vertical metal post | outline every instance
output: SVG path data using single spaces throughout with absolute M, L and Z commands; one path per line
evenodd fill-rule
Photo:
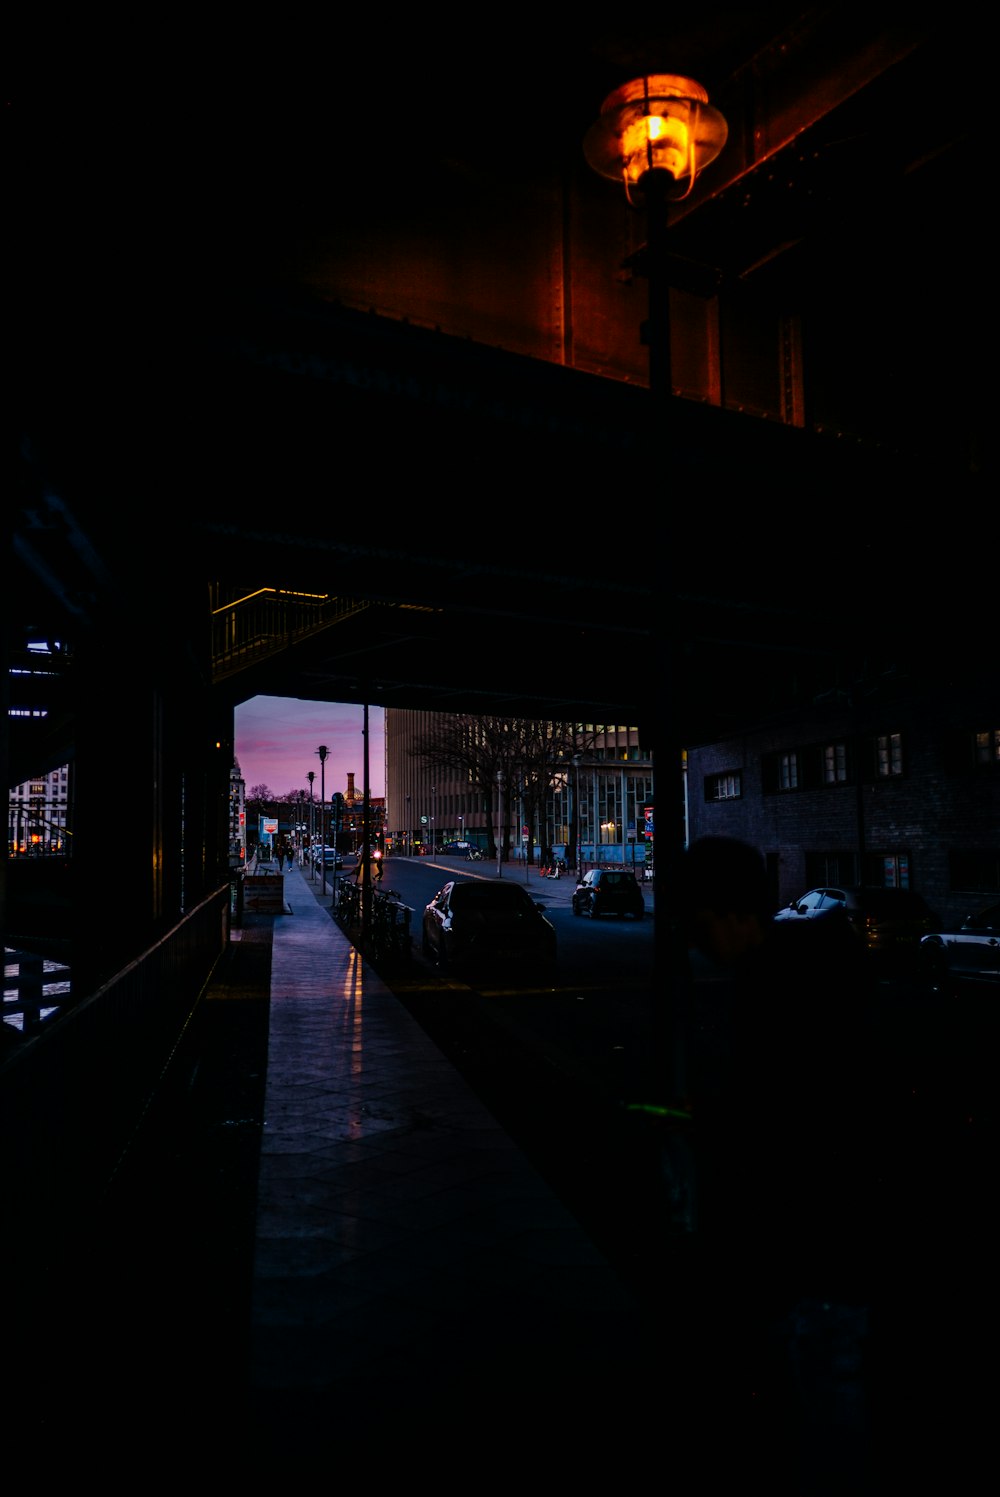
M 372 890 L 371 885 L 370 852 L 371 834 L 369 768 L 369 708 L 366 700 L 363 707 L 363 852 L 361 950 L 366 954 L 370 948 Z
M 653 169 L 646 173 L 642 181 L 646 204 L 647 244 L 648 318 L 643 331 L 648 350 L 649 388 L 658 402 L 672 394 L 672 380 L 669 299 L 670 290 L 667 269 L 667 192 L 673 180 L 664 169 Z
M 322 874 L 321 892 L 324 897 L 327 891 L 326 886 L 326 873 L 325 852 L 327 839 L 326 834 L 325 772 L 325 763 L 328 753 L 327 745 L 321 745 L 317 751 L 321 764 L 320 836 L 320 855 Z
M 309 852 L 310 870 L 310 880 L 315 883 L 315 867 L 313 859 L 313 847 L 315 836 L 315 810 L 313 794 L 313 786 L 315 775 L 314 771 L 309 771 L 306 776 L 309 783 L 310 809 L 309 824 L 309 834 L 310 848 Z

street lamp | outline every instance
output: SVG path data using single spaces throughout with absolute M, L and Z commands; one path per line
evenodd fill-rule
M 435 815 L 436 803 L 435 799 L 436 791 L 436 786 L 430 785 L 431 803 L 431 821 L 430 830 L 431 852 L 432 859 L 435 854 Z
M 406 856 L 412 856 L 412 827 L 411 804 L 411 797 L 408 793 L 405 798 L 406 802 L 406 817 L 407 833 Z
M 688 197 L 699 172 L 719 155 L 729 134 L 725 117 L 709 103 L 707 91 L 694 80 L 677 75 L 657 74 L 634 79 L 605 98 L 599 119 L 588 129 L 583 147 L 588 164 L 603 177 L 623 183 L 629 204 L 647 210 L 647 242 L 644 267 L 648 282 L 649 314 L 643 335 L 649 349 L 649 381 L 651 391 L 661 396 L 671 393 L 668 262 L 665 246 L 668 203 Z
M 648 287 L 648 319 L 642 333 L 649 353 L 649 389 L 657 416 L 672 393 L 669 305 L 671 261 L 667 251 L 668 203 L 689 197 L 699 172 L 720 155 L 729 133 L 724 116 L 710 105 L 705 89 L 693 80 L 676 75 L 658 74 L 632 80 L 604 99 L 599 120 L 587 131 L 583 155 L 600 175 L 623 183 L 629 205 L 645 207 L 647 236 L 646 251 L 633 259 L 638 271 L 646 275 Z M 683 1095 L 684 1030 L 681 1018 L 687 999 L 660 1006 L 660 1020 L 669 1048 L 667 1059 L 671 1080 L 671 1100 Z M 671 699 L 672 663 L 669 650 L 660 664 L 660 690 L 663 700 Z M 668 597 L 676 592 L 668 577 L 660 577 Z M 577 816 L 579 820 L 579 778 L 577 773 Z M 591 825 L 596 828 L 596 794 Z M 676 962 L 677 972 L 686 969 L 686 962 Z
M 574 838 L 575 870 L 579 876 L 582 866 L 580 852 L 580 803 L 579 770 L 582 759 L 582 754 L 576 753 L 571 756 L 574 772 L 573 834 Z
M 315 882 L 315 868 L 312 854 L 315 832 L 313 790 L 313 785 L 316 772 L 308 771 L 306 777 L 309 783 L 310 808 L 309 829 L 310 851 L 310 880 Z
M 496 774 L 498 790 L 497 825 L 497 869 L 498 877 L 502 877 L 503 833 L 503 772 L 499 769 Z
M 298 817 L 296 831 L 296 840 L 300 855 L 300 860 L 302 855 L 304 823 L 303 819 L 304 813 L 303 806 L 305 793 L 300 789 L 298 792 Z
M 325 762 L 329 751 L 327 745 L 320 745 L 317 751 L 321 764 L 321 790 L 320 813 L 321 828 L 320 845 L 320 858 L 322 870 L 322 879 L 321 892 L 324 897 L 326 893 L 326 860 L 325 856 L 326 842 L 325 787 Z

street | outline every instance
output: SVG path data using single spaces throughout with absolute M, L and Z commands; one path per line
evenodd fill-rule
M 408 974 L 385 974 L 396 994 L 467 1078 L 630 1282 L 656 1307 L 665 1251 L 675 1252 L 684 1232 L 664 1185 L 665 1151 L 675 1146 L 678 1130 L 656 1110 L 668 1099 L 667 1054 L 657 996 L 667 984 L 654 981 L 654 920 L 575 919 L 568 902 L 572 884 L 554 892 L 530 869 L 527 882 L 559 933 L 558 984 L 541 990 L 526 972 L 524 984 L 475 987 L 439 974 L 420 959 L 420 910 L 449 877 L 483 876 L 474 864 L 401 860 L 389 862 L 385 880 L 413 910 L 413 962 Z M 916 1262 L 967 1266 L 974 1284 L 985 1246 L 994 1238 L 985 1205 L 996 1156 L 995 1058 L 1000 1017 L 1000 997 L 994 985 L 955 982 L 945 987 L 903 979 L 876 984 L 868 1028 L 858 1042 L 872 1047 L 883 1086 L 880 1112 L 892 1241 L 877 1246 L 889 1261 L 902 1248 Z M 696 967 L 692 1010 L 704 1021 L 712 1006 L 712 981 Z M 900 1263 L 887 1314 L 898 1315 L 910 1264 Z M 848 1088 L 844 1108 L 855 1103 Z

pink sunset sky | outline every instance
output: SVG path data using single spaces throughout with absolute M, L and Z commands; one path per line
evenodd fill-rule
M 275 797 L 290 791 L 309 790 L 307 772 L 315 771 L 313 794 L 319 800 L 321 768 L 317 748 L 324 743 L 330 751 L 325 764 L 325 787 L 328 800 L 335 791 L 346 792 L 348 773 L 353 773 L 355 789 L 360 793 L 364 787 L 364 708 L 359 705 L 316 702 L 258 695 L 235 709 L 235 753 L 247 791 L 263 783 Z M 384 709 L 368 706 L 370 795 L 384 796 Z

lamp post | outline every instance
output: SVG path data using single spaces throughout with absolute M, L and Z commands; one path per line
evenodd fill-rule
M 498 877 L 502 877 L 503 840 L 503 784 L 504 778 L 502 770 L 497 770 L 498 799 L 497 814 L 497 871 Z
M 720 154 L 729 133 L 724 116 L 710 104 L 706 90 L 694 80 L 677 75 L 655 74 L 632 80 L 611 93 L 603 102 L 599 119 L 588 129 L 583 148 L 588 164 L 603 177 L 623 183 L 629 204 L 646 209 L 648 243 L 640 264 L 648 280 L 648 318 L 642 334 L 649 350 L 649 386 L 657 398 L 671 394 L 669 302 L 669 262 L 665 244 L 668 203 L 688 197 L 699 172 Z
M 406 818 L 407 834 L 406 853 L 408 857 L 412 855 L 412 826 L 411 803 L 411 797 L 408 793 L 406 796 Z
M 430 833 L 431 857 L 433 858 L 435 854 L 435 836 L 436 786 L 430 785 L 431 803 L 431 816 Z
M 313 787 L 316 772 L 308 771 L 306 777 L 309 783 L 310 810 L 309 825 L 310 855 L 310 880 L 315 882 L 315 869 L 312 854 L 312 850 L 315 834 Z
M 321 764 L 320 834 L 320 858 L 322 870 L 322 877 L 321 892 L 324 897 L 326 893 L 326 863 L 325 858 L 326 836 L 325 789 L 325 762 L 329 751 L 327 745 L 320 745 L 317 751 Z
M 647 243 L 644 256 L 635 257 L 648 282 L 648 320 L 642 332 L 649 351 L 649 384 L 655 425 L 662 431 L 666 403 L 672 393 L 669 311 L 670 260 L 666 248 L 668 203 L 689 197 L 699 172 L 721 153 L 729 132 L 724 116 L 709 104 L 707 91 L 696 81 L 678 75 L 655 74 L 632 80 L 608 96 L 584 140 L 584 156 L 599 175 L 623 184 L 629 204 L 647 208 Z M 680 993 L 676 1000 L 659 1005 L 658 1022 L 664 1047 L 671 1103 L 683 1097 L 685 1089 L 685 1043 L 682 1016 L 688 1001 Z M 686 961 L 672 952 L 663 985 L 668 991 L 689 981 Z M 661 657 L 660 696 L 669 701 L 674 674 L 668 648 Z M 668 852 L 670 881 L 678 876 L 676 865 L 682 850 L 678 838 Z M 680 744 L 667 744 L 667 763 L 679 763 Z M 669 600 L 675 598 L 675 587 L 667 576 L 660 583 Z M 592 823 L 596 827 L 596 795 Z
M 371 815 L 369 769 L 369 707 L 366 699 L 363 705 L 363 841 L 364 853 L 361 898 L 361 951 L 367 953 L 370 949 L 372 914 L 371 859 Z
M 579 752 L 572 755 L 572 762 L 574 769 L 573 829 L 575 864 L 574 870 L 579 878 L 582 869 L 580 849 L 580 801 L 579 770 L 582 756 Z
M 304 804 L 305 793 L 300 789 L 298 792 L 298 816 L 296 830 L 297 835 L 296 840 L 299 852 L 300 860 L 300 865 L 303 855 L 303 833 L 305 829 L 303 820 L 304 812 L 303 808 Z

